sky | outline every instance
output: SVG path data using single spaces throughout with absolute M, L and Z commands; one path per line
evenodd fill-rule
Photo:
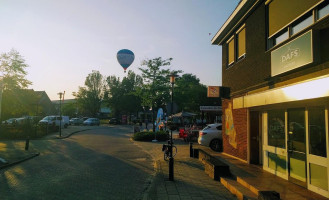
M 84 86 L 85 79 L 93 70 L 97 70 L 105 77 L 113 75 L 122 78 L 126 75 L 117 60 L 116 55 L 119 50 L 128 49 L 134 52 L 135 60 L 128 69 L 140 74 L 139 68 L 143 60 L 160 57 L 164 59 L 173 58 L 170 68 L 172 70 L 181 70 L 185 73 L 195 74 L 202 84 L 209 86 L 221 86 L 221 67 L 222 59 L 221 46 L 211 45 L 211 40 L 233 11 L 240 0 L 0 0 L 0 53 L 8 52 L 12 49 L 18 50 L 29 66 L 26 70 L 29 74 L 25 77 L 33 83 L 29 88 L 39 91 L 46 91 L 51 100 L 59 99 L 57 93 L 65 91 L 65 99 L 75 98 L 71 94 L 78 91 L 79 86 Z

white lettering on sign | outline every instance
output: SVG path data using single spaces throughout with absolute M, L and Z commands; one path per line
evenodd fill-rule
M 291 61 L 292 60 L 300 55 L 300 51 L 299 48 L 293 49 L 291 49 L 289 48 L 286 54 L 281 56 L 281 61 L 282 63 Z

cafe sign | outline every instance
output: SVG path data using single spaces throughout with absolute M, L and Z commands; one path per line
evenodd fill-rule
M 312 35 L 312 31 L 308 31 L 308 32 L 302 35 L 281 47 L 271 52 L 271 76 L 275 76 L 282 73 L 292 70 L 313 62 L 313 52 Z

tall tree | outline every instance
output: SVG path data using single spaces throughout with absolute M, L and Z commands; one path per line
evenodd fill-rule
M 30 84 L 31 86 L 31 82 L 27 80 L 25 76 L 27 75 L 26 69 L 28 66 L 23 58 L 19 53 L 19 52 L 13 49 L 10 52 L 6 53 L 2 53 L 0 56 L 0 76 L 2 76 L 3 80 L 3 86 L 4 90 L 11 89 L 18 89 L 27 88 Z
M 169 67 L 171 64 L 172 58 L 166 59 L 164 60 L 160 57 L 149 60 L 144 60 L 141 65 L 143 66 L 139 68 L 141 70 L 143 79 L 144 81 L 144 85 L 141 91 L 139 92 L 142 100 L 142 105 L 152 107 L 153 115 L 154 120 L 154 110 L 161 107 L 165 107 L 166 103 L 169 102 L 170 95 L 169 84 L 169 79 L 168 77 L 170 73 L 180 73 L 183 71 L 170 71 L 170 69 L 162 69 L 165 67 Z M 154 130 L 154 125 L 153 128 Z
M 175 83 L 176 87 L 174 91 L 174 93 L 175 99 L 180 109 L 191 112 L 199 112 L 200 110 L 200 105 L 206 105 L 207 97 L 207 89 L 205 85 L 200 84 L 200 81 L 195 75 L 191 74 L 183 74 L 181 77 L 177 78 Z
M 16 117 L 22 114 L 29 114 L 29 108 L 32 106 L 28 103 L 28 99 L 34 98 L 28 95 L 24 96 L 30 91 L 26 91 L 22 93 L 22 89 L 26 88 L 32 83 L 25 78 L 27 74 L 26 69 L 28 66 L 22 56 L 16 50 L 12 49 L 9 53 L 2 53 L 0 56 L 0 115 L 0 119 L 4 119 L 10 117 Z M 2 112 L 2 108 L 4 108 L 4 112 Z M 19 99 L 19 97 L 23 99 Z
M 97 71 L 93 70 L 86 78 L 85 83 L 85 87 L 79 87 L 79 91 L 77 93 L 73 93 L 77 100 L 77 102 L 79 106 L 82 111 L 82 113 L 92 116 L 96 116 L 98 113 L 100 109 L 103 96 L 104 81 L 102 76 L 99 71 Z
M 121 81 L 117 76 L 111 76 L 107 77 L 108 91 L 108 95 L 103 99 L 108 102 L 108 103 L 111 108 L 113 115 L 117 117 L 122 114 L 130 114 L 139 110 L 141 103 L 141 101 L 138 95 L 136 95 L 136 91 L 141 87 L 143 83 L 141 75 L 136 75 L 133 71 L 129 70 L 127 76 Z

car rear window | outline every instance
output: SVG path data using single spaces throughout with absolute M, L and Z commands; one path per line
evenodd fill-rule
M 218 126 L 215 128 L 218 130 L 222 130 L 222 125 Z

